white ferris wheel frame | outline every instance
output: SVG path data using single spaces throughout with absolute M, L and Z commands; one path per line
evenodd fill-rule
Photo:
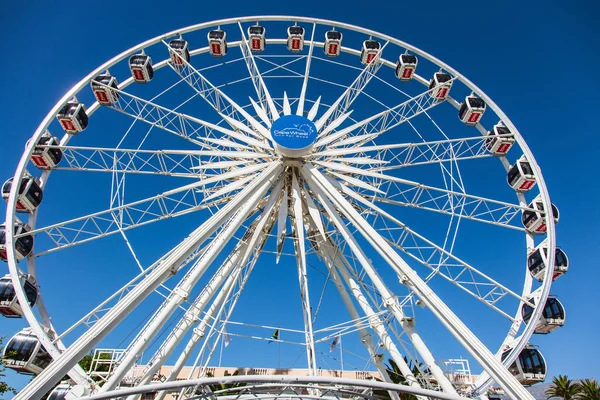
M 128 57 L 164 40 L 198 30 L 215 26 L 258 21 L 284 21 L 308 23 L 313 24 L 313 33 L 315 25 L 322 25 L 351 30 L 380 39 L 404 48 L 421 57 L 437 65 L 473 91 L 478 94 L 510 130 L 519 146 L 529 161 L 536 179 L 545 211 L 551 209 L 550 197 L 540 169 L 532 153 L 516 127 L 497 105 L 479 88 L 456 70 L 433 56 L 409 44 L 375 31 L 348 24 L 322 19 L 286 16 L 251 16 L 248 17 L 224 19 L 190 26 L 161 35 L 130 48 L 100 66 L 85 77 L 61 98 L 42 121 L 28 144 L 15 172 L 14 179 L 7 205 L 6 222 L 8 228 L 15 224 L 15 212 L 18 189 L 26 171 L 30 156 L 37 141 L 46 130 L 59 110 L 96 76 Z M 29 324 L 53 359 L 57 359 L 66 349 L 60 339 L 54 340 L 49 334 L 48 329 L 53 330 L 49 316 L 41 298 L 36 304 L 42 321 L 38 321 L 26 298 L 24 291 L 21 285 L 14 246 L 15 237 L 11 228 L 6 229 L 6 239 L 8 264 L 17 298 Z M 76 383 L 85 385 L 89 382 L 83 371 L 77 365 L 73 368 L 69 365 L 57 368 L 53 362 L 42 374 L 43 378 L 34 380 L 16 398 L 27 398 L 50 388 L 51 384 L 48 377 L 67 372 Z M 492 371 L 496 381 L 511 395 L 530 399 L 520 384 L 515 385 L 516 381 L 505 368 L 499 369 L 500 362 L 488 356 L 483 362 Z M 505 366 L 511 365 L 534 332 L 535 324 L 527 324 L 519 338 L 514 338 L 522 320 L 519 316 L 519 306 L 512 330 L 511 346 L 513 351 L 504 362 Z M 552 280 L 552 268 L 546 268 L 543 284 L 536 295 L 538 305 L 530 319 L 535 322 L 541 315 L 543 306 L 548 296 Z M 548 248 L 547 265 L 553 265 L 556 245 L 554 220 L 547 217 L 547 244 Z M 485 372 L 478 381 L 479 395 L 483 395 L 486 389 L 491 383 L 491 379 Z M 312 176 L 315 189 L 325 192 L 328 188 L 325 181 L 317 174 Z M 532 282 L 527 272 L 523 290 L 523 297 L 530 295 Z M 28 273 L 36 275 L 35 260 L 31 257 L 27 259 Z M 527 203 L 523 194 L 517 191 L 518 200 L 522 207 L 526 207 Z M 28 224 L 35 230 L 36 212 L 29 216 Z M 42 186 L 46 183 L 51 171 L 46 169 L 41 176 Z M 458 339 L 463 342 L 468 339 L 469 333 L 456 328 L 454 332 L 467 336 Z M 96 101 L 88 110 L 89 116 L 98 109 L 99 105 Z M 192 56 L 208 51 L 208 46 L 191 52 Z M 123 89 L 134 81 L 130 78 L 119 85 L 119 89 Z M 507 170 L 511 166 L 505 157 L 500 157 L 501 162 Z M 343 52 L 359 55 L 359 51 L 342 47 Z M 168 59 L 155 64 L 155 70 L 167 65 Z M 285 43 L 285 39 L 268 39 L 267 43 Z M 66 145 L 70 137 L 66 133 L 59 144 Z M 382 59 L 382 64 L 394 68 L 394 63 Z M 415 80 L 426 85 L 428 81 L 416 75 Z M 324 45 L 311 39 L 306 41 L 313 46 Z M 528 233 L 527 238 L 528 248 L 532 246 L 533 240 Z M 243 48 L 241 41 L 229 45 Z M 78 353 L 87 353 L 90 348 L 81 348 Z M 448 99 L 451 104 L 458 108 L 458 103 L 452 99 Z M 374 245 L 381 245 L 374 237 L 370 237 Z M 449 320 L 446 324 L 453 325 L 456 321 Z M 479 130 L 485 134 L 486 130 L 479 126 Z M 335 198 L 335 193 L 330 191 L 329 195 Z M 477 357 L 481 362 L 483 352 Z M 441 315 L 445 315 L 444 310 L 440 310 Z M 344 206 L 341 201 L 337 206 Z M 403 264 L 400 258 L 399 265 Z M 367 231 L 369 227 L 363 226 Z

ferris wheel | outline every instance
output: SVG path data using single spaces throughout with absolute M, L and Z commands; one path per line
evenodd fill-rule
M 549 333 L 565 323 L 565 310 L 557 298 L 549 295 L 552 282 L 568 270 L 568 256 L 556 246 L 555 227 L 560 212 L 551 202 L 539 167 L 518 129 L 485 93 L 457 71 L 423 50 L 381 33 L 334 21 L 292 16 L 254 16 L 207 22 L 164 34 L 126 50 L 87 75 L 52 108 L 29 141 L 14 176 L 1 187 L 7 203 L 6 223 L 0 228 L 0 255 L 11 273 L 0 280 L 0 312 L 6 317 L 25 317 L 30 327 L 13 336 L 5 348 L 7 367 L 36 376 L 15 398 L 40 398 L 68 374 L 70 380 L 54 389 L 55 398 L 95 396 L 138 398 L 147 391 L 161 398 L 177 393 L 185 398 L 205 393 L 218 379 L 209 374 L 231 342 L 259 362 L 275 368 L 259 375 L 229 377 L 229 382 L 252 382 L 235 396 L 273 397 L 273 387 L 285 387 L 285 397 L 354 396 L 381 389 L 396 399 L 402 390 L 424 398 L 486 398 L 492 383 L 514 399 L 534 398 L 523 387 L 545 380 L 546 366 L 541 352 L 531 342 L 533 335 Z M 464 354 L 482 370 L 474 380 L 461 380 L 445 368 L 447 357 Z M 379 381 L 323 376 L 322 370 L 343 356 L 342 368 L 377 371 Z M 118 346 L 95 376 L 77 363 L 91 351 Z M 304 376 L 289 377 L 281 372 L 281 353 L 299 355 L 294 364 Z M 48 277 L 60 268 L 71 276 L 71 286 L 62 287 Z M 84 311 L 73 294 L 82 285 L 90 295 Z M 395 363 L 404 386 L 397 386 L 385 360 Z M 331 356 L 343 337 L 345 352 Z M 265 355 L 277 345 L 277 360 Z M 233 395 L 226 389 L 213 395 Z

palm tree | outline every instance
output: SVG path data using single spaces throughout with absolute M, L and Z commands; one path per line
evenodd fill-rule
M 406 385 L 407 381 L 397 364 L 393 359 L 388 359 L 388 363 L 385 367 L 393 383 L 399 384 Z M 421 373 L 420 369 L 420 365 L 413 365 L 412 361 L 407 359 L 405 355 L 404 360 L 412 371 L 413 375 L 417 376 Z M 399 393 L 400 400 L 415 400 L 418 398 L 412 394 L 406 393 Z M 379 393 L 375 393 L 383 398 L 389 398 L 387 392 Z
M 580 389 L 579 393 L 577 395 L 576 399 L 583 400 L 600 400 L 600 388 L 597 380 L 593 379 L 583 379 L 578 385 Z
M 570 400 L 575 399 L 580 390 L 579 384 L 575 383 L 569 379 L 566 375 L 561 375 L 553 378 L 553 382 L 549 389 L 544 393 L 549 396 L 548 399 L 556 397 L 561 398 L 565 400 Z

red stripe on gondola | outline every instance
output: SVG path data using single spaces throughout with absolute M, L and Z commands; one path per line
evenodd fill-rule
M 143 81 L 145 80 L 143 72 L 141 69 L 136 69 L 138 68 L 134 69 L 133 70 L 134 77 L 136 80 Z
M 48 166 L 43 157 L 41 156 L 32 156 L 31 159 L 33 163 L 37 166 L 41 166 L 43 167 Z
M 99 102 L 104 103 L 108 103 L 109 101 L 107 94 L 102 90 L 98 90 L 94 92 L 96 97 Z
M 506 143 L 504 143 L 499 146 L 496 152 L 499 153 L 503 154 L 507 153 L 511 146 L 510 144 Z

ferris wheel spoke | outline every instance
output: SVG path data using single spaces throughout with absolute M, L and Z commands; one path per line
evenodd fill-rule
M 329 148 L 313 155 L 324 161 L 341 162 L 354 164 L 356 156 L 369 156 L 372 165 L 385 163 L 387 165 L 375 167 L 379 171 L 383 171 L 403 168 L 413 166 L 451 162 L 463 160 L 494 157 L 487 148 L 486 138 L 477 135 L 477 137 L 408 143 L 340 148 Z
M 208 143 L 216 144 L 218 146 L 248 149 L 247 146 L 228 140 L 233 139 L 263 151 L 268 151 L 272 148 L 267 142 L 243 135 L 223 127 L 158 105 L 123 91 L 119 90 L 119 99 L 110 107 L 148 124 L 189 140 L 203 147 L 211 147 Z
M 398 126 L 420 114 L 444 102 L 437 99 L 431 95 L 432 90 L 428 90 L 403 102 L 393 107 L 371 116 L 352 125 L 330 134 L 324 135 L 316 142 L 315 147 L 319 149 L 319 153 L 341 146 L 348 146 L 352 143 L 354 148 L 359 148 L 365 143 L 386 132 Z M 327 149 L 322 147 L 328 145 Z
M 352 104 L 365 88 L 378 71 L 383 64 L 381 58 L 383 51 L 389 42 L 386 42 L 379 50 L 375 58 L 365 66 L 357 77 L 352 83 L 332 105 L 328 109 L 315 124 L 317 131 L 320 131 L 328 122 L 337 120 L 342 114 L 346 113 Z
M 196 211 L 213 207 L 224 202 L 224 199 L 219 199 L 209 202 L 204 202 L 202 195 L 196 191 L 205 188 L 213 189 L 213 185 L 232 179 L 239 178 L 247 174 L 252 174 L 269 167 L 270 164 L 258 164 L 225 173 L 190 184 L 147 198 L 77 218 L 32 230 L 30 234 L 34 235 L 45 234 L 54 245 L 34 255 L 39 256 L 110 235 L 158 221 L 183 215 Z M 214 189 L 218 190 L 221 186 L 215 186 Z
M 283 168 L 278 164 L 272 164 L 230 201 L 220 209 L 183 241 L 165 258 L 133 289 L 119 300 L 118 304 L 109 311 L 99 320 L 82 336 L 78 339 L 45 369 L 25 388 L 18 395 L 22 399 L 35 397 L 47 392 L 74 365 L 110 332 L 121 321 L 155 289 L 177 271 L 177 267 L 191 255 L 220 227 L 229 221 L 229 225 L 235 223 L 241 216 L 249 213 L 272 185 L 272 181 L 278 178 Z
M 234 160 L 239 160 L 241 165 L 265 158 L 264 154 L 244 151 L 186 150 L 150 150 L 111 148 L 81 147 L 66 145 L 64 146 L 40 146 L 40 148 L 58 149 L 62 152 L 66 165 L 60 164 L 53 169 L 58 170 L 89 171 L 150 174 L 186 177 L 198 179 L 202 176 L 208 176 L 211 174 L 196 172 L 195 166 L 212 164 Z
M 257 96 L 258 102 L 263 110 L 269 114 L 269 118 L 271 122 L 279 118 L 279 114 L 271 96 L 259 70 L 255 59 L 241 24 L 239 21 L 238 23 L 241 35 L 241 43 L 240 48 L 244 57 L 249 74 L 251 77 Z M 270 128 L 270 123 L 266 125 Z
M 328 213 L 332 218 L 336 218 L 335 210 L 326 201 L 331 201 L 370 244 L 377 252 L 402 278 L 403 283 L 416 293 L 420 299 L 446 327 L 450 332 L 472 356 L 493 378 L 509 395 L 518 398 L 531 399 L 532 397 L 509 371 L 504 368 L 502 364 L 445 304 L 412 269 L 377 232 L 327 180 L 316 168 L 310 165 L 305 165 L 302 170 L 304 176 L 311 186 L 322 193 L 324 207 L 330 207 Z M 341 220 L 336 225 L 341 232 L 346 229 L 345 225 Z M 409 335 L 414 342 L 413 331 Z
M 253 222 L 245 235 L 238 243 L 232 253 L 221 266 L 191 305 L 185 314 L 163 342 L 158 350 L 147 364 L 137 385 L 144 385 L 148 383 L 163 364 L 170 356 L 187 332 L 196 324 L 208 303 L 217 294 L 217 298 L 213 304 L 213 310 L 220 305 L 223 299 L 229 297 L 227 293 L 231 291 L 240 274 L 249 267 L 248 261 L 255 250 L 262 248 L 273 225 L 275 205 L 280 197 L 276 195 L 271 195 L 259 218 Z M 271 193 L 281 193 L 282 183 L 281 179 L 273 189 Z M 173 369 L 172 374 L 178 375 L 180 371 Z M 211 314 L 210 310 L 207 315 Z
M 425 280 L 427 282 L 438 274 L 513 322 L 514 318 L 499 307 L 498 302 L 508 295 L 519 301 L 529 304 L 529 301 L 464 261 L 442 247 L 422 236 L 385 211 L 348 188 L 344 188 L 342 192 L 365 207 L 371 212 L 382 217 L 394 224 L 394 228 L 376 228 L 383 236 L 387 243 L 405 253 L 423 265 L 433 270 Z
M 306 64 L 302 87 L 301 90 L 297 108 L 296 115 L 300 116 L 304 116 L 304 106 L 308 81 L 310 74 L 311 61 L 312 61 L 314 45 L 314 36 L 316 29 L 316 25 L 314 22 L 313 24 L 310 43 L 308 54 L 306 60 Z
M 182 78 L 218 113 L 240 121 L 245 121 L 251 125 L 264 139 L 270 140 L 271 138 L 269 130 L 252 116 L 237 103 L 216 87 L 202 74 L 183 58 L 181 58 L 183 65 L 176 67 L 169 61 L 169 65 L 174 72 Z M 173 50 L 167 43 L 163 41 L 171 53 Z
M 386 196 L 374 195 L 369 198 L 374 202 L 386 203 L 423 209 L 504 227 L 516 230 L 524 231 L 524 227 L 512 224 L 516 217 L 530 208 L 501 201 L 426 185 L 420 183 L 399 178 L 384 174 L 339 163 L 320 161 L 315 161 L 316 164 L 328 169 L 330 174 L 340 177 L 358 187 L 357 178 L 353 178 L 347 174 L 356 174 L 364 178 L 370 178 L 383 181 L 379 186 L 374 186 L 378 192 L 384 192 Z M 363 186 L 370 184 L 361 180 Z
M 296 171 L 292 169 L 292 175 L 291 179 L 292 183 L 291 187 L 292 199 L 291 197 L 292 207 L 292 232 L 294 236 L 294 244 L 296 251 L 296 261 L 298 272 L 304 321 L 305 329 L 305 337 L 309 375 L 316 375 L 317 372 L 316 363 L 314 341 L 314 335 L 312 317 L 312 310 L 310 301 L 306 263 L 305 238 L 302 196 L 296 175 Z
M 313 167 L 303 166 L 303 175 L 311 188 L 315 192 L 329 219 L 340 233 L 359 262 L 362 268 L 369 277 L 385 304 L 396 319 L 402 323 L 402 327 L 409 337 L 429 369 L 433 374 L 445 393 L 456 394 L 455 388 L 444 374 L 427 347 L 413 328 L 413 319 L 406 317 L 395 295 L 390 291 L 374 268 L 354 237 L 350 232 L 336 208 L 340 209 L 345 217 L 350 218 L 345 209 L 351 208 L 361 220 L 362 219 L 350 204 L 341 198 L 346 204 L 336 200 L 326 188 L 327 180 Z M 333 189 L 336 195 L 340 196 L 335 189 Z M 343 203 L 346 207 L 339 208 Z M 365 236 L 370 243 L 370 238 Z

